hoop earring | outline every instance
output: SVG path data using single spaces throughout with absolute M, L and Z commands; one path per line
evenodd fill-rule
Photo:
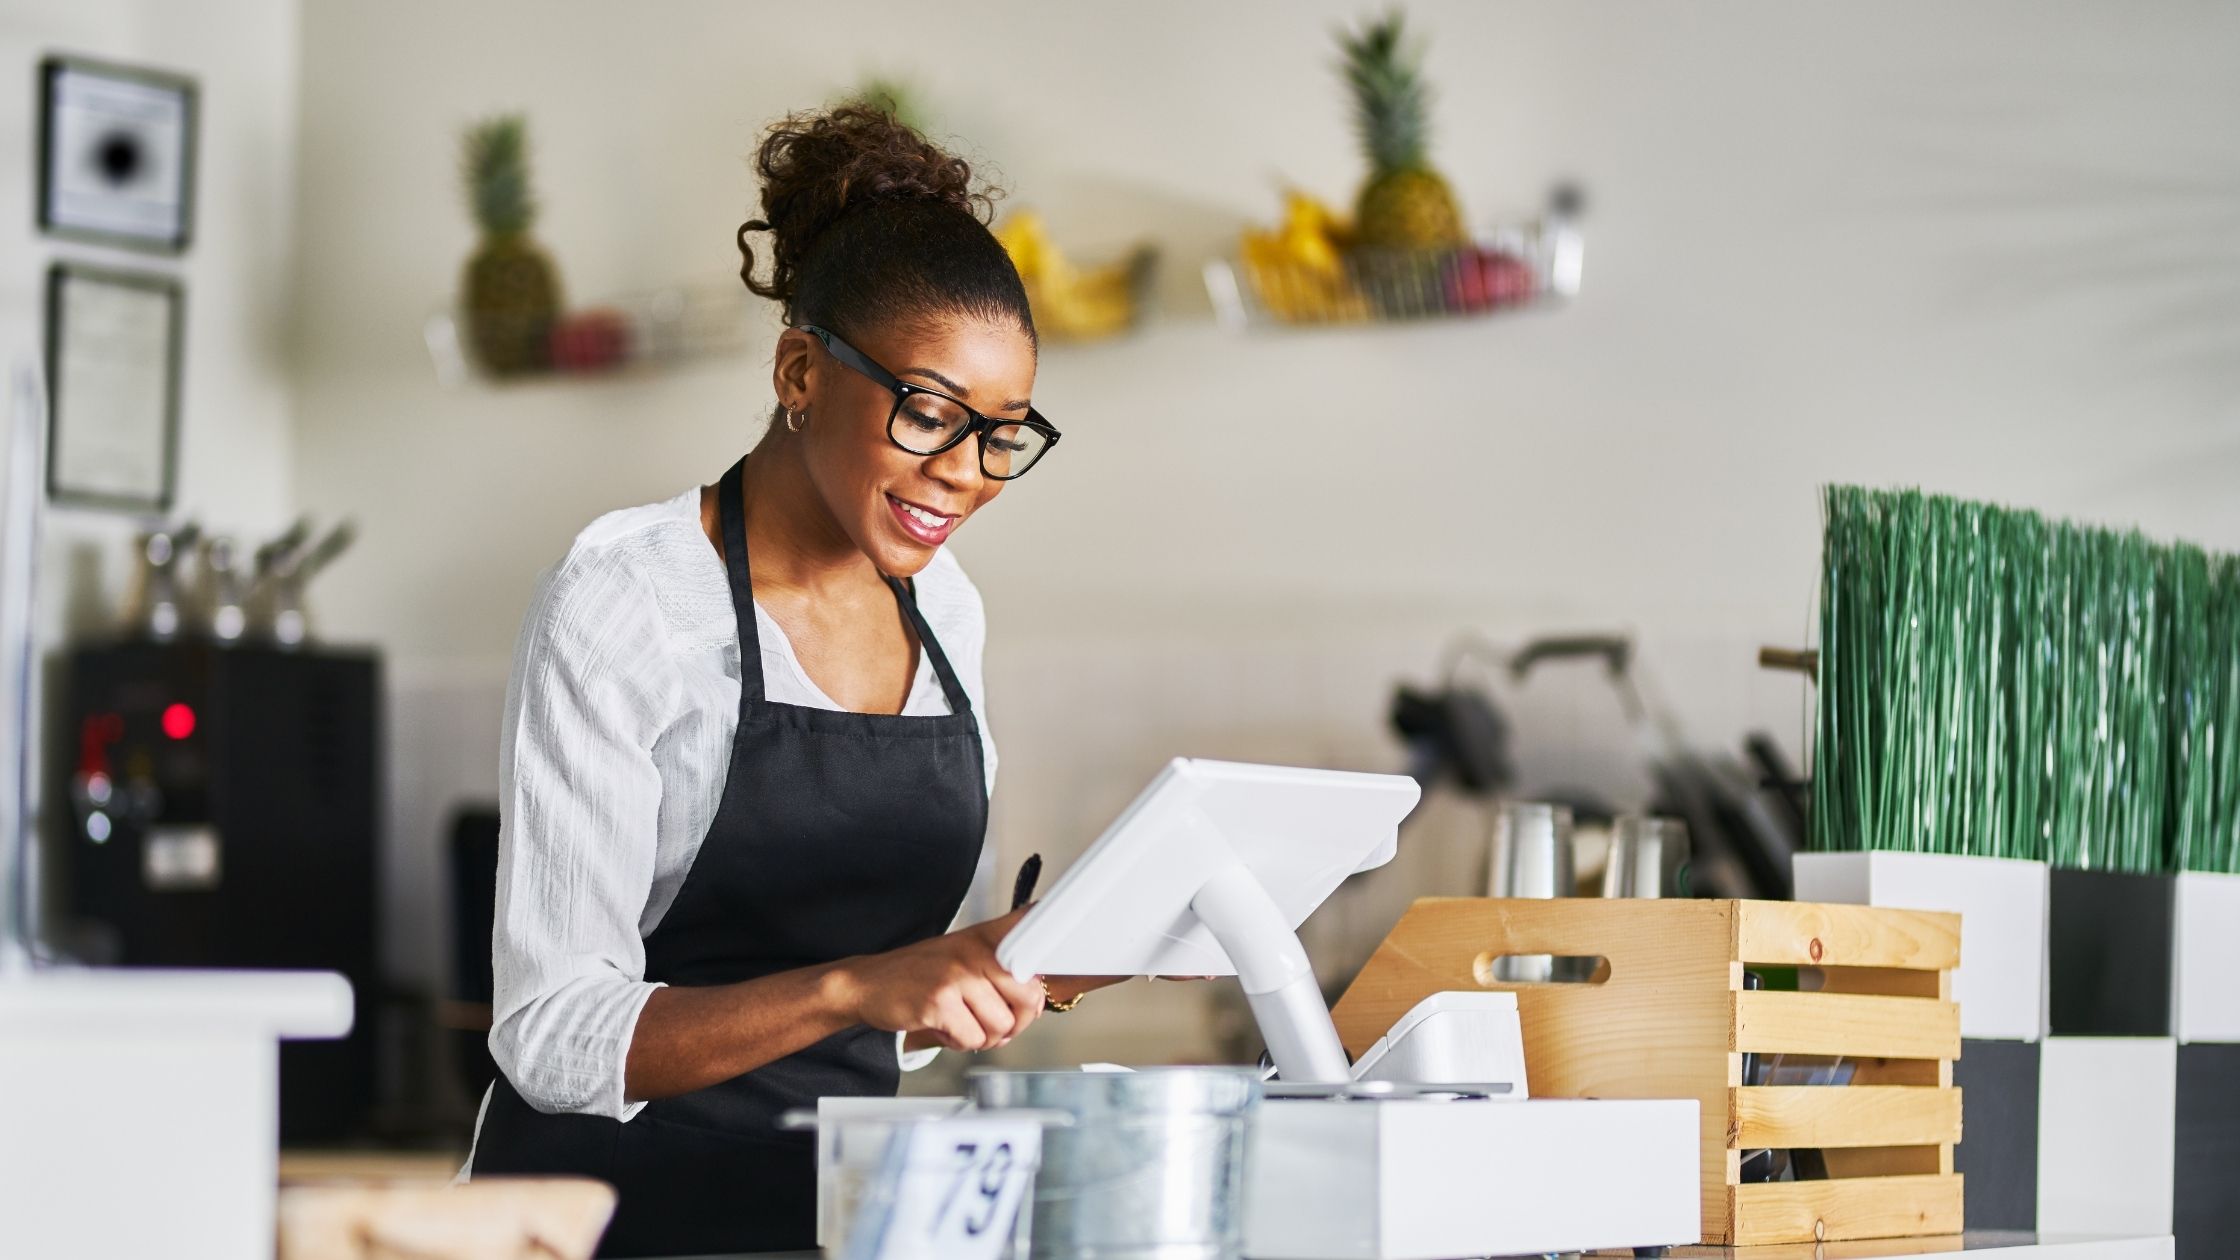
M 801 425 L 807 420 L 807 409 L 803 408 L 798 412 L 789 407 L 785 413 L 785 422 L 789 432 L 797 433 L 801 431 Z

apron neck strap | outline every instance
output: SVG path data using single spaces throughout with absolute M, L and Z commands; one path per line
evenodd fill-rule
M 747 704 L 763 702 L 765 696 L 758 631 L 749 572 L 743 509 L 743 479 L 745 463 L 744 455 L 719 481 L 719 516 L 725 563 L 737 624 L 742 712 Z
M 922 651 L 926 653 L 941 685 L 952 715 L 971 713 L 970 698 L 961 685 L 946 655 L 920 611 L 912 591 L 903 581 L 887 575 L 886 580 L 912 623 Z

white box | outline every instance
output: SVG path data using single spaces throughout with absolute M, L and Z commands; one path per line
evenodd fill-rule
M 2165 1234 L 2174 1227 L 2177 1042 L 2172 1038 L 2052 1037 L 2043 1042 L 2040 1095 L 2037 1229 L 2043 1234 Z
M 1688 1100 L 1408 1101 L 1267 1100 L 1256 1114 L 1247 1179 L 1244 1254 L 1254 1260 L 1432 1260 L 1460 1256 L 1537 1254 L 1598 1248 L 1688 1244 L 1701 1237 L 1699 1105 Z
M 235 1260 L 273 1254 L 278 1154 L 278 1041 L 283 1038 L 328 1038 L 346 1034 L 353 1019 L 351 985 L 336 973 L 226 972 L 92 969 L 0 977 L 0 1256 L 162 1256 L 170 1260 Z
M 2240 875 L 2182 872 L 2176 878 L 2172 968 L 2173 1028 L 2179 1042 L 2240 1042 Z
M 2035 1041 L 2044 1037 L 2047 1024 L 2048 867 L 2030 860 L 1889 852 L 1812 853 L 1795 854 L 1793 869 L 1797 901 L 1869 905 L 1899 909 L 1953 912 L 1962 915 L 1960 965 L 1952 972 L 1952 997 L 1959 1004 L 1962 1038 Z

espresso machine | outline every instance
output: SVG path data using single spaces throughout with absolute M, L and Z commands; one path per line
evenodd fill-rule
M 52 935 L 82 962 L 140 967 L 311 969 L 341 972 L 355 990 L 356 1020 L 348 1038 L 284 1044 L 280 1051 L 280 1135 L 287 1142 L 343 1142 L 366 1133 L 377 1091 L 376 1010 L 381 989 L 377 939 L 381 668 L 374 652 L 326 647 L 236 621 L 243 601 L 230 597 L 201 608 L 195 591 L 235 589 L 217 569 L 190 584 L 166 564 L 139 598 L 121 636 L 70 650 L 47 767 L 63 918 Z M 172 562 L 189 550 L 175 529 L 155 550 Z

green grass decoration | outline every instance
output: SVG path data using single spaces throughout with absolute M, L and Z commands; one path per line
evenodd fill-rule
M 1834 486 L 1826 490 L 1813 846 L 2034 858 L 2069 867 L 2149 872 L 2174 867 L 2240 873 L 2240 561 L 2123 532 L 2047 520 L 2038 514 L 1921 493 Z
M 2196 548 L 2180 547 L 2173 558 L 2172 579 L 2178 631 L 2171 718 L 2173 745 L 2180 760 L 2174 782 L 2172 864 L 2177 869 L 2240 872 L 2240 558 L 2209 556 Z

